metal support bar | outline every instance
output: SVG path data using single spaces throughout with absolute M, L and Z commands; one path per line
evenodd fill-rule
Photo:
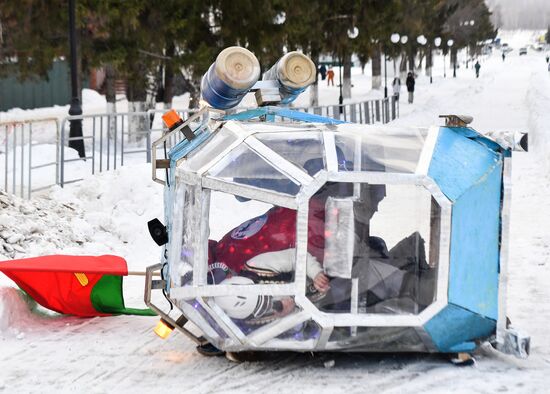
M 156 264 L 146 268 L 146 270 L 144 300 L 145 304 L 160 316 L 167 322 L 176 328 L 193 341 L 199 345 L 202 345 L 208 342 L 207 340 L 202 337 L 198 337 L 183 327 L 187 320 L 181 316 L 175 320 L 168 314 L 151 302 L 151 293 L 154 288 L 156 290 L 164 288 L 164 281 L 160 280 L 153 280 L 153 273 L 162 270 L 162 264 Z

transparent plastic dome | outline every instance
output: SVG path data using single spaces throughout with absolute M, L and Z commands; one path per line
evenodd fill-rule
M 438 183 L 452 181 L 439 179 L 438 164 L 448 162 L 436 157 L 443 134 L 439 128 L 423 129 L 345 124 L 335 125 L 307 123 L 247 121 L 226 121 L 211 130 L 199 147 L 177 162 L 172 186 L 166 198 L 170 238 L 167 253 L 170 298 L 213 344 L 226 350 L 271 349 L 277 350 L 430 351 L 436 349 L 427 325 L 448 305 L 450 294 L 451 215 L 454 201 L 450 193 L 443 193 Z M 474 152 L 480 145 L 461 136 L 459 140 Z

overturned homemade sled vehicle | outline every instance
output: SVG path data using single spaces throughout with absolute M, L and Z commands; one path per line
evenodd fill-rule
M 204 77 L 202 96 L 209 106 L 187 120 L 164 118 L 172 129 L 154 144 L 153 152 L 174 136 L 186 137 L 168 152 L 165 159 L 153 160 L 153 179 L 165 184 L 165 226 L 158 221 L 149 222 L 153 238 L 163 247 L 162 262 L 148 269 L 146 302 L 161 316 L 166 331 L 176 327 L 198 343 L 210 342 L 220 349 L 235 352 L 248 350 L 339 351 L 472 353 L 483 341 L 490 341 L 497 349 L 526 358 L 530 340 L 512 329 L 506 319 L 506 298 L 510 195 L 511 151 L 522 147 L 512 134 L 502 134 L 491 140 L 468 127 L 468 117 L 446 116 L 446 126 L 423 128 L 356 125 L 270 105 L 232 114 L 220 110 L 235 107 L 246 92 L 255 91 L 259 104 L 290 101 L 314 80 L 315 68 L 305 55 L 288 53 L 258 83 L 259 67 L 253 54 L 239 47 L 225 49 Z M 151 302 L 151 291 L 163 290 L 174 307 L 168 313 Z M 153 280 L 153 272 L 161 270 L 162 280 Z M 187 320 L 197 326 L 190 331 Z

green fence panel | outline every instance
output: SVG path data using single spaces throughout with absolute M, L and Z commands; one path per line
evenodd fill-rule
M 66 61 L 56 61 L 48 73 L 47 79 L 31 79 L 23 81 L 18 80 L 16 72 L 11 73 L 8 77 L 0 79 L 0 111 L 5 111 L 12 108 L 16 108 L 29 109 L 43 107 L 49 107 L 55 105 L 66 105 L 70 103 L 70 76 L 68 67 Z

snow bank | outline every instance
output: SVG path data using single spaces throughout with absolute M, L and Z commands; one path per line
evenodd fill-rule
M 83 213 L 69 203 L 59 203 L 47 197 L 41 197 L 31 200 L 24 200 L 0 191 L 0 259 L 24 258 L 39 254 L 57 253 L 70 245 L 83 244 L 91 239 L 92 227 L 82 220 Z
M 163 187 L 151 180 L 150 173 L 151 169 L 150 164 L 144 163 L 139 165 L 124 167 L 118 170 L 102 173 L 96 176 L 91 176 L 78 184 L 70 185 L 62 189 L 58 187 L 52 189 L 48 196 L 49 199 L 74 207 L 82 213 L 81 220 L 91 228 L 91 238 L 89 242 L 68 247 L 64 250 L 73 253 L 103 254 L 108 253 L 122 256 L 127 259 L 129 266 L 142 270 L 146 266 L 157 262 L 159 250 L 150 237 L 147 226 L 147 222 L 156 217 L 163 219 Z
M 115 254 L 125 257 L 131 266 L 135 262 L 140 268 L 158 261 L 158 249 L 150 238 L 147 227 L 147 222 L 156 217 L 163 218 L 163 187 L 153 182 L 150 176 L 150 164 L 145 163 L 89 177 L 79 183 L 68 185 L 64 188 L 54 187 L 42 195 L 30 200 L 24 200 L 0 191 L 0 258 L 21 258 L 55 253 L 76 254 Z

